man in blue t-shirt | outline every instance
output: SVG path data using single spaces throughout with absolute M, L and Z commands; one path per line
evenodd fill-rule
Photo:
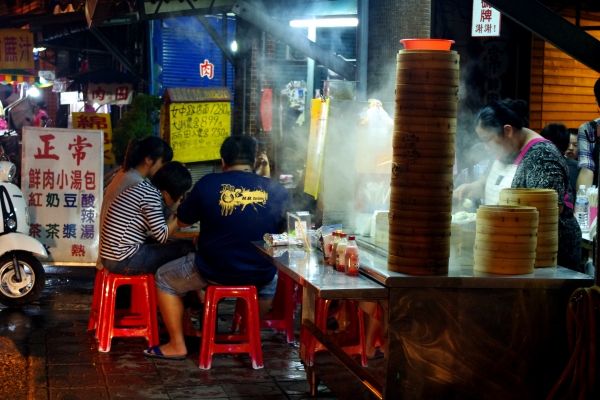
M 291 200 L 287 190 L 278 183 L 253 173 L 257 144 L 256 140 L 249 136 L 233 135 L 225 140 L 220 151 L 224 173 L 209 174 L 200 179 L 194 186 L 188 197 L 177 209 L 177 218 L 180 226 L 185 227 L 199 221 L 201 228 L 196 252 L 168 263 L 158 269 L 155 279 L 158 302 L 162 317 L 170 336 L 169 343 L 146 350 L 145 354 L 150 357 L 174 359 L 185 359 L 187 352 L 184 340 L 184 320 L 184 307 L 182 297 L 188 292 L 202 289 L 211 283 L 227 285 L 252 285 L 257 286 L 261 319 L 269 309 L 277 284 L 277 268 L 264 259 L 252 246 L 251 241 L 262 240 L 264 233 L 279 233 L 285 230 L 286 216 Z

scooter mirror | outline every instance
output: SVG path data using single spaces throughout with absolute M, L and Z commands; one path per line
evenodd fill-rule
M 16 171 L 16 167 L 13 163 L 4 161 L 3 161 L 1 162 L 0 163 L 0 182 L 11 182 L 14 175 Z

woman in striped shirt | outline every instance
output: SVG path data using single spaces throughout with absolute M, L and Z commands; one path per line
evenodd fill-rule
M 186 240 L 166 240 L 178 230 L 176 218 L 166 222 L 161 201 L 161 190 L 164 194 L 165 204 L 170 208 L 180 201 L 184 194 L 191 186 L 191 175 L 183 165 L 177 162 L 171 162 L 164 165 L 153 177 L 154 187 L 146 180 L 121 193 L 109 207 L 101 232 L 101 245 L 100 252 L 104 267 L 111 272 L 127 275 L 137 275 L 145 273 L 153 273 L 162 265 L 195 250 L 193 243 Z M 157 243 L 146 243 L 148 231 Z

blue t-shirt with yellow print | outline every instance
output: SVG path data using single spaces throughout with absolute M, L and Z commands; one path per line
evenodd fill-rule
M 200 220 L 200 231 L 195 262 L 204 278 L 215 283 L 230 285 L 253 285 L 260 286 L 272 281 L 277 269 L 259 254 L 250 242 L 262 240 L 265 233 L 279 233 L 285 231 L 286 221 L 286 214 L 291 204 L 291 199 L 287 190 L 277 182 L 260 176 L 251 172 L 237 171 L 205 175 L 196 183 L 186 200 L 178 207 L 177 218 L 184 223 L 192 224 Z

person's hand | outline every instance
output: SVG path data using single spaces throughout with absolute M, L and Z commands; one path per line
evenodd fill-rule
M 474 193 L 474 187 L 473 183 L 465 183 L 456 188 L 453 192 L 453 197 L 459 200 L 475 197 L 473 191 Z

